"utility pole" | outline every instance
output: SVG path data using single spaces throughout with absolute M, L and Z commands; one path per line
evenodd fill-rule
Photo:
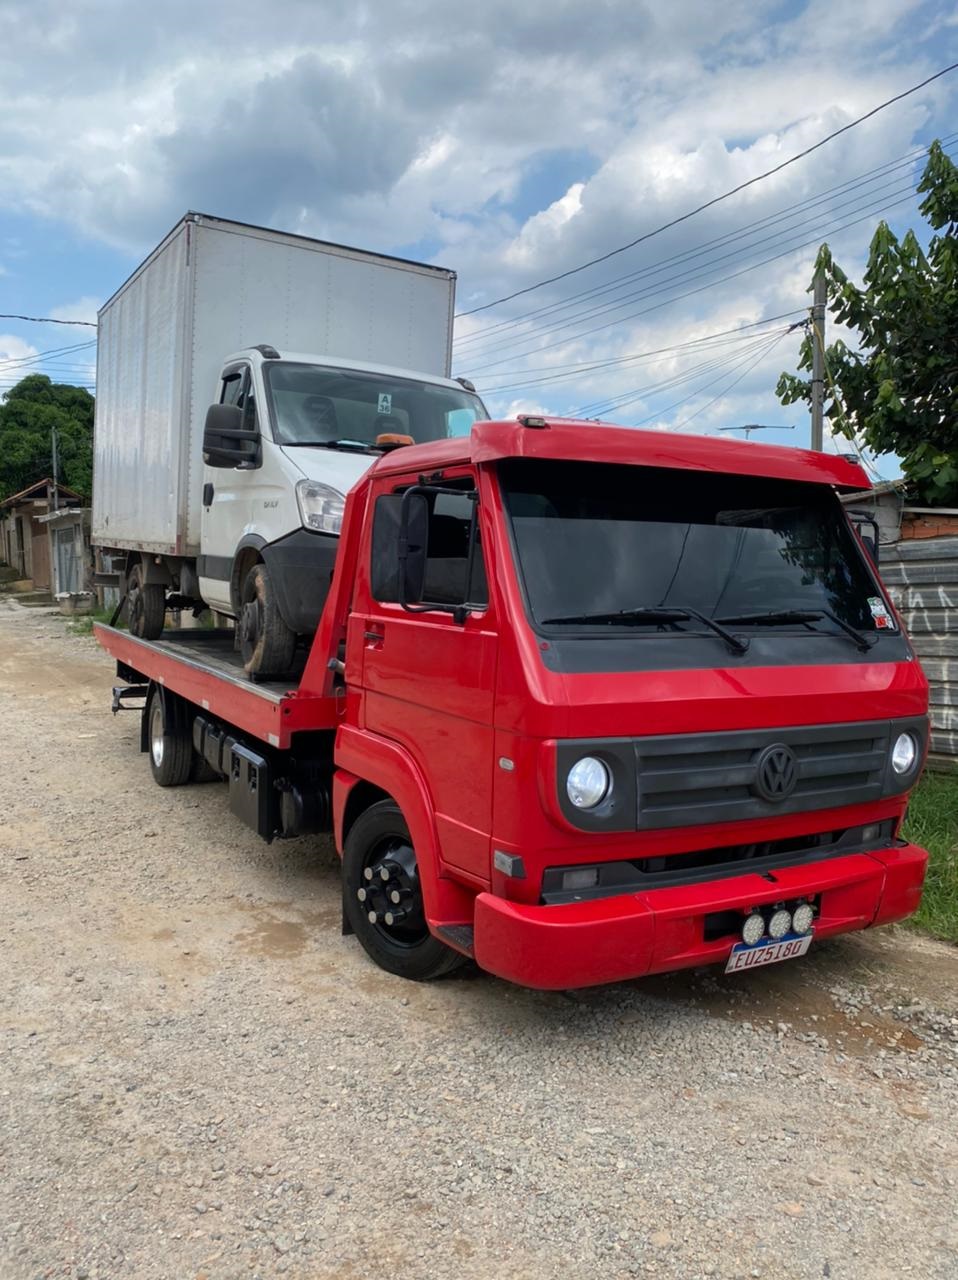
M 51 427 L 51 436 L 52 469 L 53 491 L 53 507 L 54 511 L 58 510 L 58 467 L 57 436 L 56 427 Z
M 751 432 L 761 430 L 791 430 L 795 429 L 793 425 L 789 425 L 783 426 L 775 424 L 765 424 L 749 423 L 741 426 L 723 427 L 718 428 L 719 431 L 743 431 L 745 435 L 745 439 L 749 441 Z
M 813 285 L 813 305 L 811 311 L 812 335 L 811 420 L 811 449 L 818 451 L 823 451 L 824 381 L 824 341 L 826 306 L 826 283 L 824 273 L 820 268 L 815 275 Z

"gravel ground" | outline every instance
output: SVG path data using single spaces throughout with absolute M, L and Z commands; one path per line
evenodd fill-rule
M 806 960 L 731 979 L 706 971 L 570 994 L 530 993 L 474 972 L 429 986 L 407 984 L 373 968 L 352 938 L 341 938 L 337 862 L 330 843 L 305 840 L 266 847 L 230 816 L 221 785 L 157 789 L 138 750 L 138 718 L 109 715 L 110 663 L 90 639 L 67 635 L 60 617 L 0 601 L 0 771 L 7 794 L 0 836 L 2 979 L 0 986 L 0 1278 L 64 1277 L 427 1277 L 431 1278 L 822 1277 L 958 1277 L 958 951 L 895 929 L 814 946 Z

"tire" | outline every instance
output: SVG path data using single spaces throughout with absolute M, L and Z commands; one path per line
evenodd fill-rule
M 395 975 L 415 981 L 428 981 L 452 972 L 466 962 L 466 958 L 431 935 L 426 924 L 415 858 L 407 826 L 397 805 L 390 799 L 373 804 L 353 824 L 345 842 L 343 857 L 343 890 L 345 915 L 364 950 L 379 967 Z M 405 912 L 405 919 L 391 926 L 384 921 L 382 908 L 393 905 L 388 896 L 393 888 L 403 893 L 405 899 L 395 910 Z M 389 881 L 383 882 L 380 869 L 385 862 L 388 869 L 398 868 Z M 379 922 L 371 922 L 369 912 L 378 908 Z
M 163 787 L 183 785 L 190 780 L 194 754 L 186 717 L 178 714 L 177 704 L 173 702 L 167 703 L 159 689 L 153 689 L 147 709 L 147 745 L 152 775 L 157 784 Z
M 268 570 L 264 564 L 258 563 L 252 567 L 246 576 L 241 591 L 241 605 L 237 625 L 244 668 L 251 677 L 263 679 L 273 677 L 279 678 L 289 673 L 296 648 L 297 636 L 287 625 L 280 615 Z
M 135 636 L 150 640 L 157 639 L 162 633 L 164 627 L 166 607 L 165 601 L 166 591 L 162 584 L 143 584 L 143 565 L 138 562 L 131 568 L 127 581 L 127 598 L 126 613 L 130 632 Z

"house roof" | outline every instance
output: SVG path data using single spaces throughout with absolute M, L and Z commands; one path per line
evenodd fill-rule
M 52 478 L 46 477 L 23 490 L 0 501 L 0 507 L 12 506 L 21 501 L 26 501 L 35 496 L 39 496 L 41 492 L 48 495 L 54 484 Z M 82 502 L 83 498 L 81 494 L 58 482 L 56 486 L 58 495 L 67 497 Z

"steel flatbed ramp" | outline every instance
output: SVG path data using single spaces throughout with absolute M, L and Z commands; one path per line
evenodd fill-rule
M 340 699 L 299 692 L 301 668 L 285 681 L 252 682 L 243 669 L 241 656 L 233 650 L 233 631 L 193 629 L 165 631 L 157 641 L 145 641 L 117 628 L 95 623 L 94 630 L 99 643 L 118 661 L 143 677 L 172 690 L 225 723 L 246 731 L 277 748 L 289 748 L 293 733 L 335 728 Z

